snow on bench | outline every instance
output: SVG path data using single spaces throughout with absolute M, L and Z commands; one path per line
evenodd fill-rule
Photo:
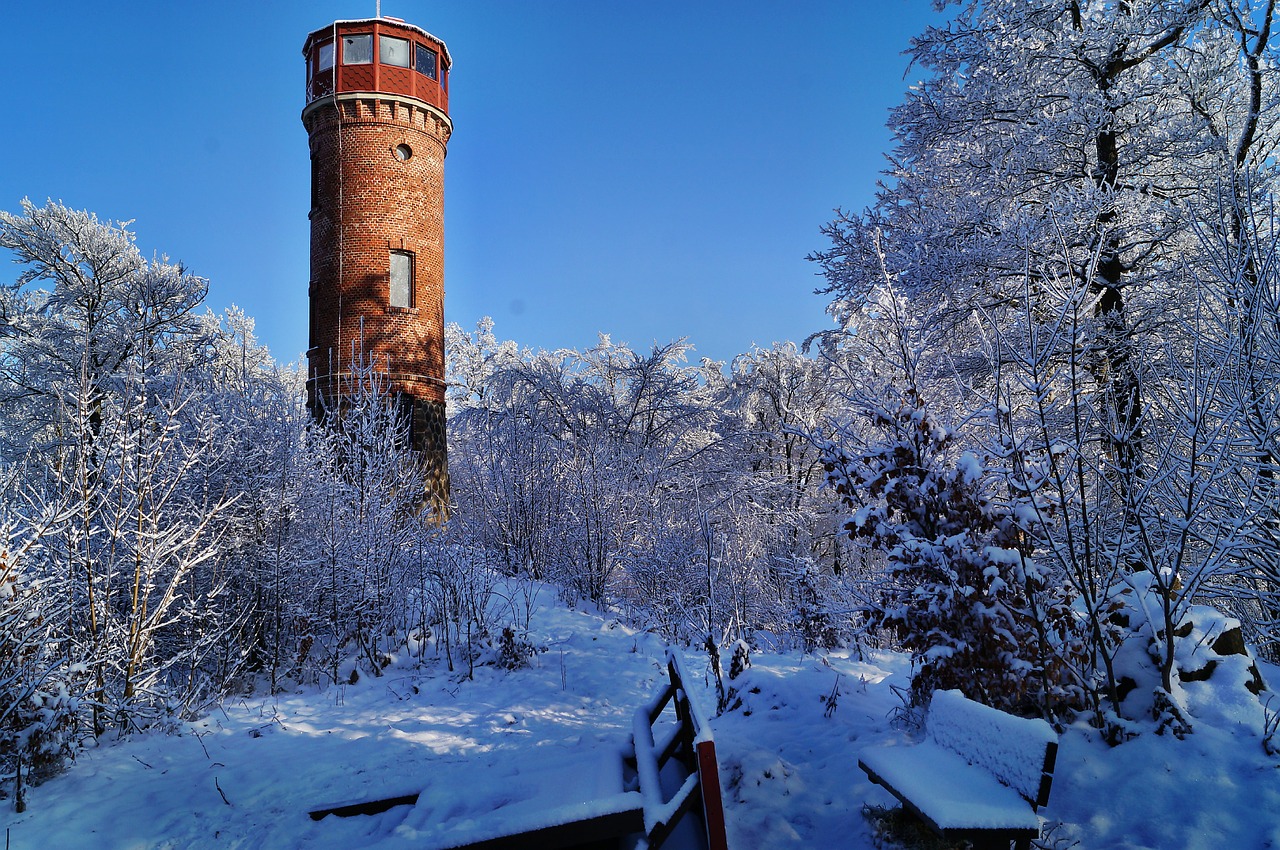
M 548 759 L 543 755 L 510 771 L 486 774 L 485 785 L 502 789 L 501 800 L 495 805 L 492 795 L 476 795 L 468 783 L 437 783 L 424 792 L 376 800 L 348 802 L 318 808 L 309 813 L 316 821 L 333 814 L 342 817 L 383 813 L 400 804 L 413 807 L 390 835 L 377 843 L 378 850 L 462 850 L 518 850 L 522 848 L 566 848 L 584 845 L 605 846 L 613 842 L 657 850 L 695 805 L 700 810 L 703 828 L 694 840 L 712 850 L 727 850 L 714 741 L 704 714 L 684 688 L 688 678 L 678 651 L 667 650 L 668 680 L 649 703 L 639 708 L 634 717 L 632 742 L 628 748 L 605 748 Z
M 639 831 L 642 824 L 642 797 L 637 790 L 627 790 L 624 775 L 624 750 L 620 746 L 594 749 L 547 758 L 545 754 L 523 762 L 513 771 L 488 771 L 458 783 L 438 782 L 421 794 L 413 808 L 393 832 L 393 841 L 378 843 L 379 850 L 394 850 L 401 845 L 419 850 L 447 850 L 466 847 L 475 850 L 527 847 L 570 847 Z M 488 793 L 477 793 L 474 781 L 483 781 Z M 492 790 L 501 789 L 496 801 Z
M 958 690 L 934 692 L 927 721 L 929 737 L 913 746 L 880 748 L 864 751 L 858 763 L 872 781 L 885 787 L 935 832 L 949 839 L 970 839 L 978 847 L 1007 845 L 1012 840 L 1022 849 L 1041 833 L 1037 809 L 1047 804 L 1057 752 L 1057 736 L 1045 721 L 1019 718 L 965 698 Z

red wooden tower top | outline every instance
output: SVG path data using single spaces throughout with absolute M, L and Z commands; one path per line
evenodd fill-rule
M 379 92 L 403 95 L 421 100 L 447 114 L 449 74 L 452 61 L 445 43 L 423 29 L 394 18 L 375 18 L 361 20 L 339 21 L 311 33 L 304 43 L 303 54 L 307 62 L 307 104 L 331 94 L 349 92 Z

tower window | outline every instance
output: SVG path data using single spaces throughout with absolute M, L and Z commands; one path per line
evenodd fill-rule
M 379 37 L 379 56 L 381 64 L 408 68 L 410 63 L 409 44 L 407 40 L 383 35 Z
M 410 308 L 414 307 L 414 256 L 412 252 L 400 251 L 391 251 L 390 256 L 390 279 L 389 302 L 392 307 Z
M 318 209 L 320 201 L 320 180 L 317 159 L 315 152 L 313 151 L 310 158 L 311 164 L 311 211 Z
M 317 52 L 316 73 L 321 72 L 332 68 L 334 63 L 334 46 L 332 42 L 328 42 L 320 45 Z
M 416 70 L 423 75 L 432 79 L 437 79 L 437 56 L 436 52 L 421 44 L 415 44 L 416 51 L 415 64 Z
M 347 35 L 343 38 L 342 63 L 348 65 L 369 64 L 373 62 L 372 47 L 372 34 Z

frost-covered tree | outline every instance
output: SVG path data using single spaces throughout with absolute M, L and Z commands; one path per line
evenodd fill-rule
M 734 556 L 731 589 L 757 586 L 757 593 L 734 597 L 751 603 L 753 620 L 780 635 L 794 635 L 806 649 L 838 645 L 848 636 L 850 602 L 843 595 L 849 574 L 859 572 L 866 549 L 843 533 L 843 512 L 825 485 L 824 457 L 809 437 L 845 414 L 838 365 L 831 357 L 805 354 L 793 343 L 779 343 L 767 349 L 756 348 L 733 359 L 727 403 L 738 419 L 729 433 L 735 453 L 743 463 L 733 499 L 725 505 L 724 526 L 732 531 L 725 538 Z
M 828 359 L 804 355 L 794 343 L 782 343 L 767 349 L 755 348 L 733 360 L 728 404 L 743 418 L 743 451 L 747 453 L 751 473 L 758 477 L 751 489 L 755 506 L 776 529 L 779 549 L 789 555 L 821 560 L 830 571 L 838 574 L 842 569 L 843 547 L 836 541 L 836 525 L 828 493 L 824 492 L 822 457 L 805 435 L 836 414 L 840 398 Z
M 668 538 L 658 530 L 668 526 L 683 504 L 688 471 L 712 456 L 718 438 L 712 427 L 715 412 L 705 401 L 714 390 L 707 379 L 709 367 L 683 365 L 687 345 L 671 344 L 642 355 L 605 337 L 589 351 L 521 352 L 482 342 L 487 329 L 482 324 L 475 344 L 461 348 L 465 360 L 479 364 L 482 344 L 499 352 L 468 386 L 472 400 L 451 421 L 460 511 L 511 572 L 524 570 L 561 582 L 572 594 L 601 602 L 612 592 L 621 567 L 642 557 L 651 540 Z
M 223 513 L 236 497 L 210 484 L 224 458 L 217 417 L 195 415 L 196 395 L 188 371 L 202 360 L 206 342 L 196 311 L 205 293 L 205 282 L 166 260 L 143 261 L 127 228 L 53 203 L 40 208 L 24 201 L 22 215 L 0 213 L 0 243 L 24 269 L 3 294 L 7 333 L 0 345 L 0 404 L 10 425 L 8 450 L 33 502 L 62 505 L 67 519 L 45 535 L 41 551 L 49 569 L 59 563 L 69 606 L 59 635 L 69 665 L 79 665 L 90 681 L 84 704 L 93 710 L 92 729 L 99 734 L 113 723 L 125 728 L 172 696 L 179 668 L 188 673 L 201 644 L 177 625 L 196 616 L 191 586 L 198 569 L 217 555 Z
M 889 172 L 875 204 L 860 215 L 843 214 L 826 228 L 833 247 L 818 254 L 837 316 L 855 311 L 879 280 L 875 234 L 882 233 L 887 265 L 912 299 L 927 299 L 960 324 L 977 307 L 997 317 L 1038 311 L 1041 287 L 1063 276 L 1079 280 L 1089 291 L 1086 361 L 1100 401 L 1110 409 L 1096 436 L 1115 461 L 1120 499 L 1141 478 L 1148 413 L 1138 342 L 1178 334 L 1177 316 L 1187 316 L 1193 299 L 1174 272 L 1196 246 L 1195 227 L 1220 218 L 1219 191 L 1234 195 L 1266 192 L 1273 168 L 1275 92 L 1271 0 L 1137 0 L 1118 3 L 1089 0 L 959 1 L 953 19 L 916 37 L 908 53 L 927 74 L 890 117 L 896 143 Z
M 927 29 L 908 51 L 925 75 L 889 120 L 897 143 L 874 206 L 860 214 L 843 214 L 826 229 L 832 247 L 814 255 L 826 277 L 832 312 L 847 329 L 872 315 L 886 268 L 917 319 L 964 342 L 946 358 L 960 385 L 957 395 L 985 412 L 956 434 L 968 447 L 985 446 L 1034 566 L 1071 590 L 1083 654 L 1064 657 L 1064 675 L 1100 723 L 1177 705 L 1179 640 L 1193 601 L 1216 596 L 1248 609 L 1258 636 L 1268 635 L 1262 601 L 1275 582 L 1263 539 L 1273 539 L 1274 415 L 1267 307 L 1274 229 L 1265 199 L 1274 191 L 1277 93 L 1272 0 L 1142 0 L 1138 2 L 962 1 L 946 24 Z
M 351 659 L 366 671 L 380 676 L 391 648 L 409 628 L 406 586 L 413 583 L 404 576 L 410 539 L 424 486 L 423 468 L 408 446 L 408 424 L 395 397 L 389 391 L 384 374 L 357 358 L 345 396 L 308 433 L 299 467 L 309 467 L 302 476 L 309 486 L 305 497 L 306 531 L 313 542 L 306 549 L 311 586 L 305 589 L 310 627 L 309 650 L 319 669 L 334 682 L 340 681 L 340 667 Z
M 61 759 L 60 740 L 128 731 L 174 713 L 186 711 L 234 686 L 252 663 L 254 636 L 265 612 L 262 553 L 275 502 L 266 496 L 288 453 L 299 392 L 252 339 L 252 322 L 234 310 L 222 320 L 198 314 L 206 282 L 164 259 L 143 261 L 126 226 L 51 203 L 40 209 L 26 201 L 21 214 L 0 213 L 0 244 L 22 269 L 3 290 L 0 377 L 6 484 L 3 521 L 10 546 L 5 568 L 6 601 L 4 636 L 17 666 L 6 667 L 0 726 L 27 741 L 27 755 Z M 40 639 L 21 636 L 20 624 L 40 627 Z
M 499 341 L 493 331 L 494 323 L 491 318 L 485 317 L 478 321 L 474 333 L 465 332 L 458 324 L 450 323 L 446 326 L 446 370 L 447 396 L 451 412 L 455 413 L 477 407 L 488 407 L 503 390 L 494 384 L 495 376 L 527 357 L 512 341 Z
M 497 341 L 492 332 L 492 321 L 481 321 L 473 335 L 452 324 L 446 329 L 451 420 L 449 425 L 451 482 L 458 493 L 458 512 L 452 522 L 467 529 L 469 537 L 484 546 L 507 575 L 525 573 L 539 580 L 546 579 L 559 556 L 556 530 L 561 514 L 560 447 L 554 435 L 541 425 L 539 399 L 524 376 L 533 354 L 519 351 L 513 343 Z
M 141 364 L 154 375 L 176 372 L 175 366 L 190 358 L 201 328 L 196 312 L 207 290 L 207 282 L 164 258 L 144 261 L 126 224 L 100 221 L 96 216 L 51 202 L 41 208 L 24 199 L 20 216 L 0 210 L 0 243 L 24 269 L 15 282 L 0 289 L 0 315 L 4 315 L 5 333 L 0 336 L 0 404 L 7 410 L 7 456 L 19 457 L 31 447 L 39 448 L 67 441 L 77 404 L 86 404 L 90 439 L 102 428 L 105 405 L 124 394 L 125 373 Z
M 1181 423 L 1169 450 L 1183 468 L 1175 479 L 1183 483 L 1167 514 L 1184 517 L 1194 509 L 1197 522 L 1180 532 L 1201 552 L 1211 552 L 1212 571 L 1177 563 L 1181 583 L 1193 585 L 1195 594 L 1221 605 L 1244 621 L 1246 631 L 1266 656 L 1280 657 L 1280 435 L 1280 259 L 1272 214 L 1254 205 L 1243 217 L 1243 238 L 1231 236 L 1240 221 L 1228 214 L 1219 230 L 1206 235 L 1205 256 L 1197 277 L 1198 309 L 1193 321 L 1197 339 L 1168 399 L 1166 419 Z M 1205 526 L 1205 515 L 1216 522 L 1212 535 Z
M 188 372 L 187 383 L 200 398 L 190 406 L 199 416 L 217 421 L 227 460 L 215 485 L 238 496 L 234 507 L 226 516 L 228 530 L 222 555 L 196 578 L 203 593 L 221 584 L 226 605 L 207 612 L 201 621 L 216 632 L 232 632 L 218 643 L 208 662 L 217 681 L 237 681 L 241 675 L 265 671 L 274 689 L 294 666 L 298 652 L 298 626 L 302 619 L 302 552 L 306 552 L 305 496 L 309 492 L 304 435 L 311 419 L 304 406 L 303 370 L 297 366 L 281 368 L 255 337 L 253 320 L 234 307 L 221 316 L 206 314 L 202 319 L 206 350 L 198 365 Z

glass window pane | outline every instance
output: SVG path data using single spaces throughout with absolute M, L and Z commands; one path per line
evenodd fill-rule
M 334 44 L 330 42 L 320 45 L 318 52 L 318 70 L 323 71 L 332 68 L 334 63 Z
M 372 34 L 362 34 L 360 35 L 351 35 L 343 37 L 342 63 L 347 65 L 368 64 L 372 63 Z
M 418 72 L 432 79 L 437 79 L 437 73 L 436 68 L 437 56 L 436 52 L 425 46 L 420 44 L 416 44 L 416 68 Z
M 413 255 L 408 252 L 395 251 L 390 254 L 390 305 L 394 307 L 412 307 L 413 289 Z
M 409 59 L 408 40 L 386 36 L 380 36 L 379 43 L 379 50 L 380 62 L 384 65 L 403 67 L 409 67 Z

